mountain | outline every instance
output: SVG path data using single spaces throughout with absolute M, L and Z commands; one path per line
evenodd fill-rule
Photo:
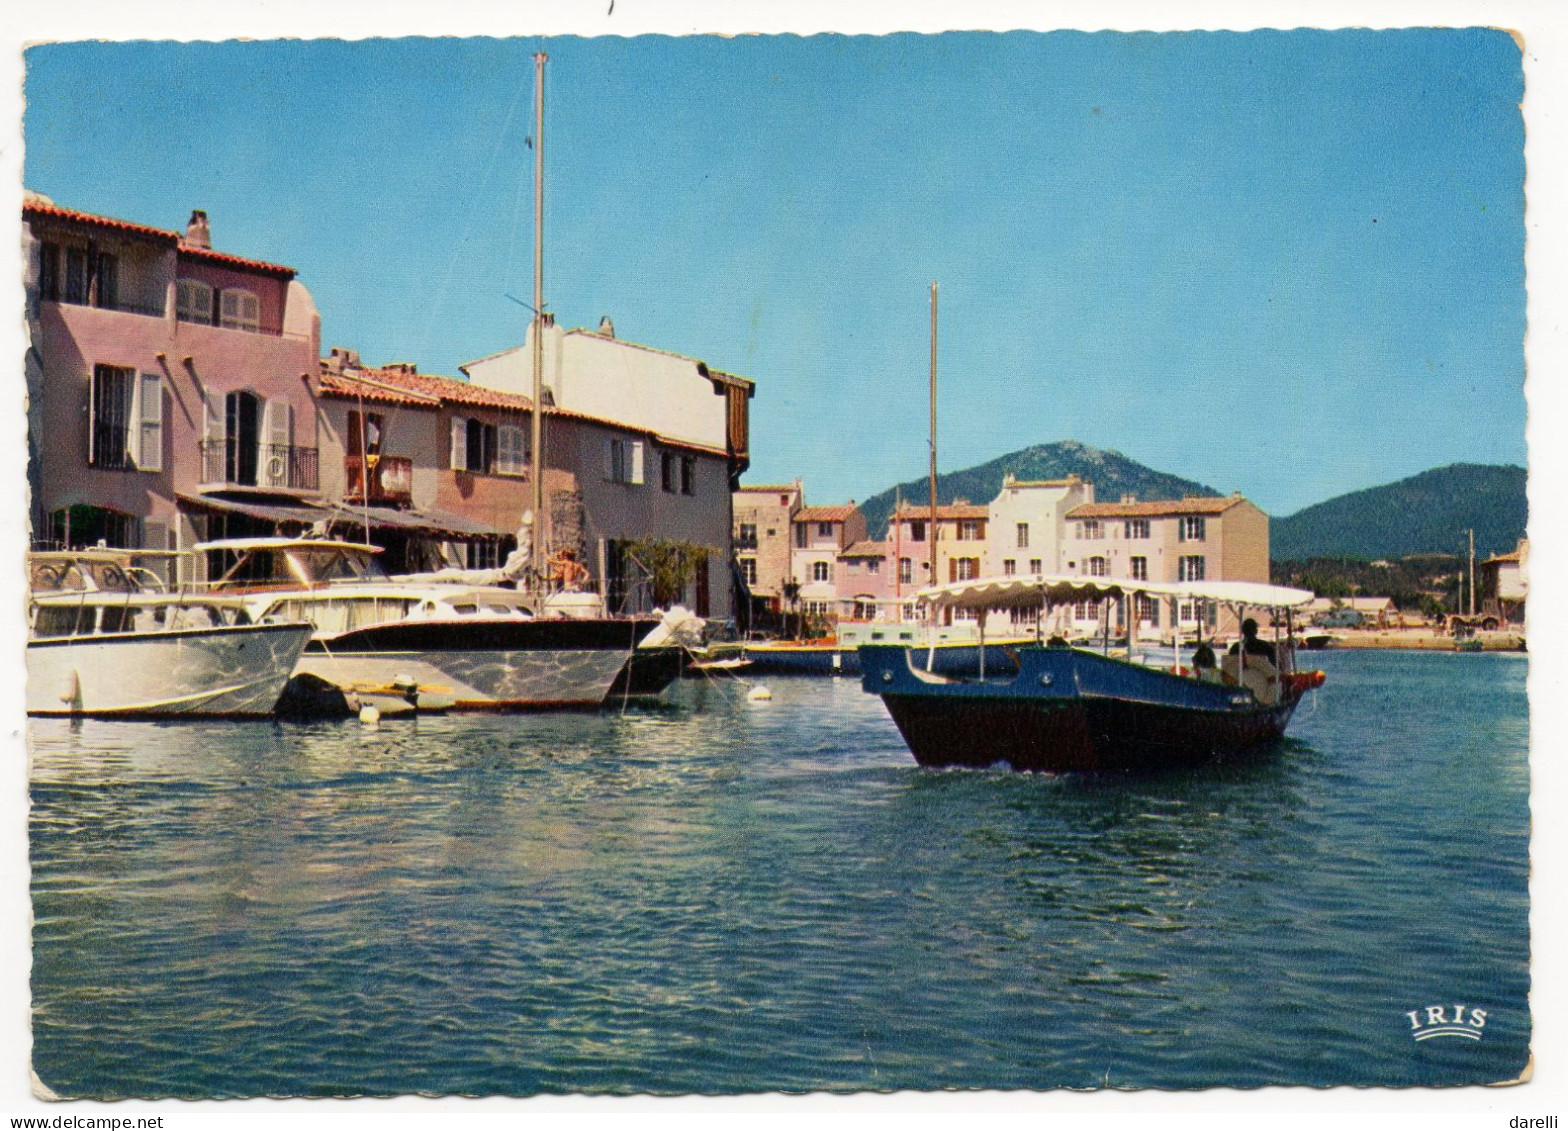
M 1152 470 L 1116 452 L 1097 449 L 1071 439 L 1027 448 L 971 468 L 938 475 L 938 499 L 943 504 L 962 498 L 977 504 L 986 504 L 999 493 L 1005 475 L 1010 473 L 1020 480 L 1058 479 L 1074 474 L 1093 482 L 1097 501 L 1115 501 L 1128 492 L 1143 500 L 1177 499 L 1190 494 L 1213 495 L 1220 493 L 1193 481 Z M 929 480 L 921 478 L 888 489 L 860 503 L 872 539 L 884 538 L 897 490 L 905 501 L 920 504 L 929 503 Z
M 1467 551 L 1466 530 L 1474 528 L 1478 556 L 1510 551 L 1525 533 L 1527 516 L 1526 470 L 1512 465 L 1455 464 L 1423 472 L 1404 480 L 1335 497 L 1271 522 L 1271 557 L 1277 561 L 1339 556 L 1366 559 L 1394 559 L 1421 553 L 1459 553 Z

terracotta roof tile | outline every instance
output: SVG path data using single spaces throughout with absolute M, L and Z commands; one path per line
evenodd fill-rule
M 786 493 L 795 491 L 797 488 L 795 484 L 742 484 L 736 490 L 743 492 L 776 493 Z
M 175 232 L 72 209 L 62 208 L 56 205 L 35 200 L 23 202 L 23 217 L 36 216 L 106 228 L 173 244 L 179 243 L 179 234 Z
M 531 405 L 529 398 L 488 388 L 466 381 L 444 376 L 413 373 L 400 369 L 362 367 L 351 372 L 350 376 L 363 376 L 366 380 L 424 396 L 440 402 L 517 411 L 526 411 Z
M 320 386 L 322 394 L 353 399 L 363 399 L 374 403 L 421 407 L 436 407 L 440 403 L 438 398 L 404 389 L 397 389 L 362 376 L 343 375 L 324 370 L 321 375 Z
M 854 544 L 840 553 L 839 557 L 874 558 L 886 557 L 887 543 L 881 541 L 863 540 Z
M 1240 495 L 1209 497 L 1191 497 L 1178 500 L 1163 500 L 1127 503 L 1099 503 L 1083 504 L 1068 511 L 1065 517 L 1071 519 L 1094 518 L 1132 518 L 1191 515 L 1217 515 L 1244 501 Z
M 250 259 L 186 243 L 182 239 L 178 246 L 179 254 L 183 257 L 198 259 L 285 278 L 293 278 L 297 273 L 294 268 L 258 260 Z
M 794 516 L 794 522 L 845 522 L 859 509 L 853 504 L 834 506 L 824 506 L 802 507 Z
M 937 511 L 938 520 L 988 519 L 989 515 L 988 507 L 983 505 L 967 504 L 947 504 L 938 506 Z M 929 505 L 921 505 L 905 502 L 893 518 L 897 520 L 929 520 L 931 511 Z

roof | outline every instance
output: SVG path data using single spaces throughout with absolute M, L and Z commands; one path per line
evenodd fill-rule
M 61 207 L 38 200 L 24 201 L 22 212 L 25 219 L 28 215 L 100 227 L 173 245 L 179 242 L 179 233 L 118 219 Z
M 461 405 L 527 413 L 533 404 L 530 398 L 497 390 L 465 380 L 444 376 L 413 373 L 398 367 L 361 367 L 339 373 L 328 368 L 329 362 L 322 360 L 320 389 L 325 395 L 413 407 L 436 407 L 442 404 Z M 573 419 L 649 437 L 664 447 L 727 458 L 728 453 L 721 449 L 664 436 L 650 429 L 559 407 L 547 407 L 545 415 L 552 418 Z
M 23 215 L 58 220 L 69 223 L 83 224 L 150 240 L 177 248 L 180 255 L 285 278 L 293 278 L 297 273 L 294 268 L 259 260 L 245 258 L 186 243 L 178 232 L 66 208 L 38 200 L 30 200 L 23 203 Z
M 839 557 L 872 558 L 881 558 L 886 555 L 887 543 L 880 541 L 864 540 L 855 543 L 848 548 L 840 552 Z
M 966 504 L 947 504 L 938 506 L 937 511 L 938 520 L 985 519 L 989 518 L 989 509 L 986 505 Z M 893 520 L 906 519 L 920 520 L 929 519 L 931 511 L 929 505 L 917 505 L 906 501 L 893 516 Z
M 1480 564 L 1484 565 L 1512 563 L 1521 563 L 1523 559 L 1523 552 L 1517 549 L 1508 553 L 1504 554 L 1495 555 L 1486 559 Z
M 841 522 L 846 521 L 859 510 L 854 503 L 834 506 L 820 506 L 802 507 L 793 517 L 794 522 Z
M 431 395 L 395 387 L 379 381 L 374 381 L 364 374 L 341 374 L 323 370 L 320 380 L 320 390 L 321 394 L 403 406 L 434 407 L 439 405 L 441 399 Z
M 340 374 L 349 381 L 378 386 L 394 394 L 412 394 L 419 398 L 415 403 L 428 404 L 448 403 L 526 412 L 531 406 L 531 400 L 521 395 L 503 392 L 467 381 L 444 376 L 411 373 L 404 369 L 362 367 Z M 323 361 L 323 389 L 326 390 L 328 371 Z
M 1085 481 L 1075 475 L 1062 478 L 1037 480 L 1016 479 L 1009 481 L 1004 481 L 1002 485 L 1003 490 L 1014 488 L 1059 487 L 1067 487 L 1081 484 Z
M 1013 608 L 1038 608 L 1043 602 L 1055 605 L 1087 599 L 1135 594 L 1186 599 L 1204 599 L 1230 604 L 1272 608 L 1304 606 L 1314 600 L 1312 591 L 1255 583 L 1231 581 L 1163 583 L 1118 579 L 1039 574 L 1035 575 L 980 579 L 921 589 L 915 594 L 918 602 L 940 608 L 992 609 Z
M 246 258 L 187 243 L 181 240 L 178 246 L 179 254 L 184 257 L 208 261 L 287 279 L 293 278 L 297 273 L 294 268 L 259 260 Z
M 1097 518 L 1128 518 L 1197 515 L 1217 515 L 1245 501 L 1241 495 L 1190 497 L 1179 500 L 1165 500 L 1125 503 L 1087 503 L 1073 508 L 1064 516 L 1070 519 Z
M 736 489 L 741 492 L 780 493 L 792 492 L 799 489 L 797 484 L 743 484 Z

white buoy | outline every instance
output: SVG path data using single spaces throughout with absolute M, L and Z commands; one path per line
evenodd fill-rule
M 363 724 L 370 725 L 374 725 L 378 724 L 381 717 L 381 713 L 379 709 L 373 705 L 368 704 L 361 707 L 358 716 L 359 721 Z
M 765 686 L 758 685 L 750 689 L 747 696 L 748 700 L 755 702 L 770 701 L 773 697 L 771 691 Z

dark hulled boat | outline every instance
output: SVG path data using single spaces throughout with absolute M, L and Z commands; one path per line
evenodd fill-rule
M 863 688 L 881 697 L 919 764 L 936 767 L 984 767 L 1003 763 L 1016 770 L 1060 772 L 1151 772 L 1244 757 L 1278 742 L 1304 692 L 1323 683 L 1322 672 L 1294 672 L 1288 637 L 1275 643 L 1277 664 L 1243 654 L 1226 656 L 1218 668 L 1192 675 L 1078 648 L 1032 645 L 1014 650 L 1007 666 L 973 678 L 958 678 L 922 671 L 920 650 L 893 645 L 864 645 L 860 652 Z M 1243 583 L 1161 586 L 1144 583 L 1038 578 L 966 583 L 923 591 L 921 599 L 932 606 L 982 609 L 1015 607 L 1135 595 L 1222 600 L 1237 605 L 1284 608 L 1310 600 L 1311 593 Z

